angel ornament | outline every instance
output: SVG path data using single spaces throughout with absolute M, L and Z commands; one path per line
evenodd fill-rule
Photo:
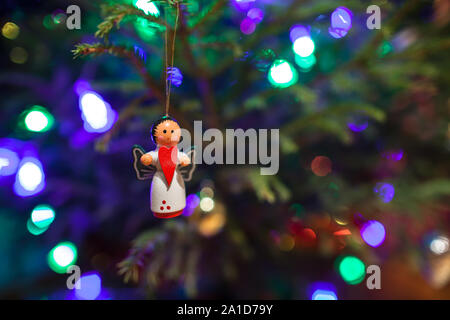
M 180 140 L 181 130 L 176 120 L 168 116 L 164 116 L 153 124 L 151 131 L 152 138 L 157 147 L 155 150 L 145 153 L 144 149 L 136 144 L 133 148 L 134 167 L 138 180 L 143 180 L 152 179 L 150 195 L 151 209 L 155 217 L 162 218 L 171 218 L 181 215 L 186 205 L 186 194 L 184 181 L 189 181 L 195 168 L 194 159 L 195 155 L 193 149 L 186 154 L 178 150 L 177 146 Z

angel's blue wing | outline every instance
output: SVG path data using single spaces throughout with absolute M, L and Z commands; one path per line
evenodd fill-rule
M 181 167 L 179 168 L 179 172 L 180 172 L 182 176 L 185 181 L 190 181 L 195 170 L 196 166 L 195 162 L 195 158 L 196 152 L 195 154 L 195 149 L 191 149 L 187 154 L 191 161 L 191 164 L 187 166 Z
M 132 150 L 133 158 L 133 167 L 139 180 L 145 180 L 152 179 L 156 171 L 156 167 L 152 165 L 146 166 L 142 164 L 140 160 L 141 158 L 145 153 L 144 149 L 140 146 L 139 145 L 135 145 Z

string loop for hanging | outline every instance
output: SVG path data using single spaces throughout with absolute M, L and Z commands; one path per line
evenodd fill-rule
M 174 61 L 175 43 L 176 35 L 178 24 L 180 9 L 179 1 L 176 1 L 176 18 L 175 22 L 173 35 L 170 56 L 171 54 L 170 69 L 168 63 L 168 30 L 167 17 L 167 13 L 165 12 L 166 27 L 165 34 L 165 89 L 166 93 L 165 110 L 165 115 L 168 116 L 170 103 L 171 86 L 172 82 L 173 75 Z M 168 76 L 170 71 L 171 77 Z

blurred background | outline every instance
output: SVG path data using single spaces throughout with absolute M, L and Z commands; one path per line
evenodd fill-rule
M 190 0 L 180 2 L 180 19 L 176 24 L 176 4 L 171 1 L 124 0 L 120 1 L 3 1 L 0 5 L 1 50 L 0 71 L 0 297 L 6 299 L 210 299 L 450 299 L 449 123 L 449 2 L 445 0 L 425 1 Z M 261 176 L 258 166 L 200 165 L 187 186 L 187 206 L 181 217 L 165 221 L 152 217 L 149 206 L 150 181 L 138 181 L 132 167 L 131 147 L 136 143 L 151 151 L 150 126 L 164 114 L 165 82 L 165 35 L 171 44 L 176 26 L 174 68 L 168 73 L 172 88 L 170 113 L 185 129 L 192 130 L 194 120 L 203 120 L 203 128 L 280 129 L 280 170 L 276 176 Z M 72 264 L 81 268 L 81 289 L 67 289 L 67 271 Z M 379 283 L 367 274 L 368 266 L 380 266 Z

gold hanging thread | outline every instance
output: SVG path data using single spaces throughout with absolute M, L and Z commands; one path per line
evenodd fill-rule
M 168 75 L 169 69 L 168 62 L 168 31 L 167 16 L 167 12 L 165 11 L 166 30 L 165 31 L 165 86 L 166 96 L 165 115 L 168 116 L 169 109 L 170 103 L 171 86 L 172 82 L 169 79 Z M 170 55 L 171 53 L 171 60 L 170 71 L 173 78 L 174 57 L 175 47 L 175 42 L 178 23 L 180 11 L 180 6 L 178 1 L 176 1 L 176 6 L 177 10 L 172 41 L 171 50 Z

